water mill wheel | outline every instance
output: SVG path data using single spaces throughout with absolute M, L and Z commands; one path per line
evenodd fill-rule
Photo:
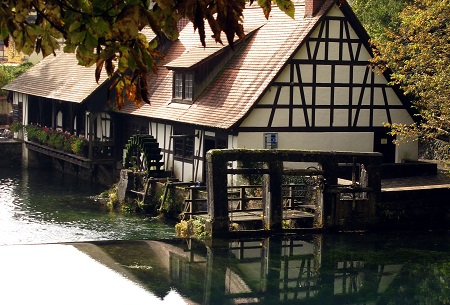
M 124 168 L 130 168 L 136 171 L 145 173 L 149 176 L 154 177 L 163 177 L 165 171 L 160 168 L 163 166 L 161 150 L 157 141 L 150 135 L 132 135 L 125 146 L 125 149 L 123 163 Z

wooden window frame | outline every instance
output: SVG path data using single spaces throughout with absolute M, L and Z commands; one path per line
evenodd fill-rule
M 173 81 L 173 102 L 188 103 L 192 103 L 194 96 L 194 74 L 191 72 L 174 72 Z
M 195 129 L 188 129 L 188 130 L 180 128 L 174 128 L 173 139 L 173 152 L 174 160 L 192 162 L 194 157 L 195 151 Z

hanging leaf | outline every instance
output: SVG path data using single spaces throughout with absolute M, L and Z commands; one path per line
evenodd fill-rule
M 268 19 L 271 11 L 272 0 L 258 0 L 257 2 L 258 4 L 263 10 L 265 18 Z
M 282 11 L 287 14 L 287 15 L 293 19 L 294 19 L 295 15 L 295 8 L 293 2 L 289 0 L 275 0 L 277 5 L 281 11 Z
M 101 74 L 105 60 L 100 58 L 96 62 L 95 79 L 98 84 Z

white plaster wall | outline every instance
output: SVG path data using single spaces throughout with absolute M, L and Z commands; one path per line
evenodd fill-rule
M 346 132 L 297 132 L 293 133 L 285 132 L 280 132 L 278 135 L 278 147 L 281 149 L 293 149 L 339 151 L 348 151 L 369 152 L 373 151 L 373 133 L 369 132 L 360 132 L 356 133 Z M 240 132 L 238 138 L 238 144 L 240 148 L 261 149 L 263 148 L 264 140 L 264 133 L 250 132 Z

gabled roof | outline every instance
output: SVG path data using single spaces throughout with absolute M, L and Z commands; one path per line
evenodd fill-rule
M 290 18 L 276 7 L 272 9 L 271 16 L 266 20 L 261 8 L 256 6 L 244 9 L 244 28 L 255 28 L 262 26 L 238 48 L 226 66 L 212 82 L 190 106 L 172 103 L 172 91 L 173 71 L 170 71 L 161 63 L 157 74 L 149 75 L 149 97 L 151 104 L 146 104 L 139 108 L 128 101 L 120 112 L 147 117 L 160 120 L 166 120 L 216 128 L 227 129 L 232 128 L 251 108 L 258 100 L 266 88 L 308 35 L 318 23 L 321 18 L 334 3 L 334 0 L 326 0 L 318 13 L 313 17 L 305 17 L 304 1 L 295 1 L 295 19 Z M 180 34 L 179 39 L 167 50 L 166 63 L 179 60 L 180 56 L 195 48 L 197 53 L 201 51 L 197 48 L 199 40 L 198 34 L 193 32 L 193 27 L 187 26 Z M 205 54 L 210 51 L 206 47 Z
M 200 43 L 195 47 L 190 49 L 183 53 L 182 55 L 170 62 L 165 65 L 168 69 L 191 69 L 197 66 L 224 51 L 229 46 L 228 42 L 223 42 L 223 44 L 215 43 L 215 41 L 212 37 L 209 39 L 205 39 L 206 46 L 204 48 Z M 246 38 L 255 31 L 260 28 L 264 24 L 262 24 L 256 28 L 249 29 L 247 26 L 244 30 Z M 241 42 L 236 35 L 234 42 L 236 45 Z
M 80 66 L 74 54 L 58 53 L 57 56 L 49 55 L 16 79 L 3 87 L 3 89 L 36 96 L 77 103 L 81 103 L 95 91 L 106 78 L 106 74 L 102 75 L 98 85 L 95 80 L 95 65 L 88 68 Z

